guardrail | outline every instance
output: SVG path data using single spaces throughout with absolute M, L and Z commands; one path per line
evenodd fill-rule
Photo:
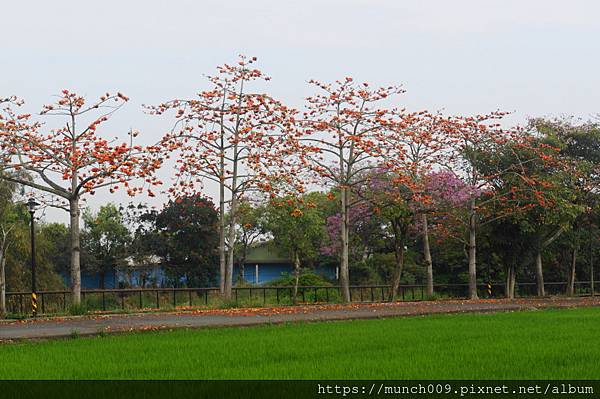
M 87 310 L 108 311 L 127 311 L 131 310 L 188 307 L 224 307 L 292 304 L 293 286 L 250 286 L 248 287 L 232 287 L 232 301 L 224 302 L 219 294 L 219 287 L 197 288 L 166 288 L 88 289 L 82 291 L 82 303 Z M 297 300 L 301 303 L 334 303 L 341 302 L 341 286 L 298 286 Z M 70 291 L 66 290 L 55 290 L 37 292 L 40 314 L 66 313 L 70 307 Z M 380 302 L 389 300 L 390 285 L 352 285 L 350 288 L 351 302 Z M 31 292 L 7 292 L 7 313 L 21 315 L 30 313 L 30 300 Z M 435 297 L 462 299 L 468 296 L 468 284 L 434 284 Z M 402 301 L 415 301 L 431 299 L 426 297 L 426 286 L 422 284 L 407 284 L 401 285 L 396 299 Z M 491 283 L 491 296 L 487 284 L 477 284 L 480 298 L 499 298 L 504 296 L 504 283 Z M 517 283 L 515 293 L 519 297 L 535 296 L 537 292 L 537 283 Z M 549 282 L 544 284 L 547 295 L 558 295 L 566 292 L 567 282 Z M 576 295 L 591 295 L 591 283 L 587 281 L 575 282 Z

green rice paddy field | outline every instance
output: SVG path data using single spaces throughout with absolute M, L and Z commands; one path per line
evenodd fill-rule
M 572 309 L 486 314 L 458 314 L 371 320 L 277 325 L 258 327 L 163 331 L 56 340 L 0 344 L 0 379 L 600 379 L 600 308 Z

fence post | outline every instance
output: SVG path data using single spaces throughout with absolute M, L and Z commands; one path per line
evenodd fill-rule
M 276 288 L 276 301 L 278 305 L 280 303 L 279 294 L 279 288 Z
M 66 293 L 63 292 L 63 311 L 66 312 Z
M 173 288 L 173 305 L 175 309 L 176 307 L 176 291 L 174 286 Z
M 139 308 L 142 309 L 143 307 L 143 292 L 141 289 L 139 292 Z
M 156 305 L 157 309 L 160 309 L 160 292 L 158 289 L 156 292 Z
M 105 291 L 102 291 L 102 305 L 103 311 L 106 311 L 106 306 L 105 295 Z
M 41 300 L 41 304 L 42 314 L 46 313 L 45 312 L 44 295 L 43 293 L 40 294 Z
M 266 288 L 263 287 L 263 305 L 266 305 Z
M 192 307 L 192 292 L 190 291 L 188 291 L 189 302 L 189 306 Z
M 205 305 L 208 305 L 208 290 L 206 290 L 204 291 L 205 295 Z

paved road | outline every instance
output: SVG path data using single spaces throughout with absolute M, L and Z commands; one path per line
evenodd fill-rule
M 35 339 L 66 337 L 70 336 L 75 332 L 80 335 L 89 335 L 104 332 L 117 332 L 156 329 L 246 326 L 275 323 L 377 318 L 419 315 L 441 313 L 504 311 L 527 310 L 552 307 L 600 306 L 600 298 L 579 298 L 575 299 L 553 298 L 539 300 L 533 299 L 509 301 L 505 300 L 420 302 L 411 302 L 350 305 L 319 305 L 295 307 L 189 311 L 169 313 L 150 313 L 142 314 L 90 316 L 20 321 L 0 321 L 0 340 Z

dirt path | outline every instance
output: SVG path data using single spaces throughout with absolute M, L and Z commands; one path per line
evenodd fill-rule
M 23 339 L 37 339 L 67 337 L 74 334 L 86 335 L 115 332 L 168 329 L 237 326 L 246 326 L 275 323 L 378 318 L 422 315 L 444 313 L 506 311 L 529 310 L 554 307 L 600 306 L 600 298 L 558 298 L 503 300 L 415 302 L 381 303 L 341 305 L 317 305 L 269 308 L 249 308 L 218 310 L 197 309 L 166 313 L 153 313 L 118 315 L 100 315 L 54 318 L 18 321 L 0 321 L 0 341 L 7 341 Z

